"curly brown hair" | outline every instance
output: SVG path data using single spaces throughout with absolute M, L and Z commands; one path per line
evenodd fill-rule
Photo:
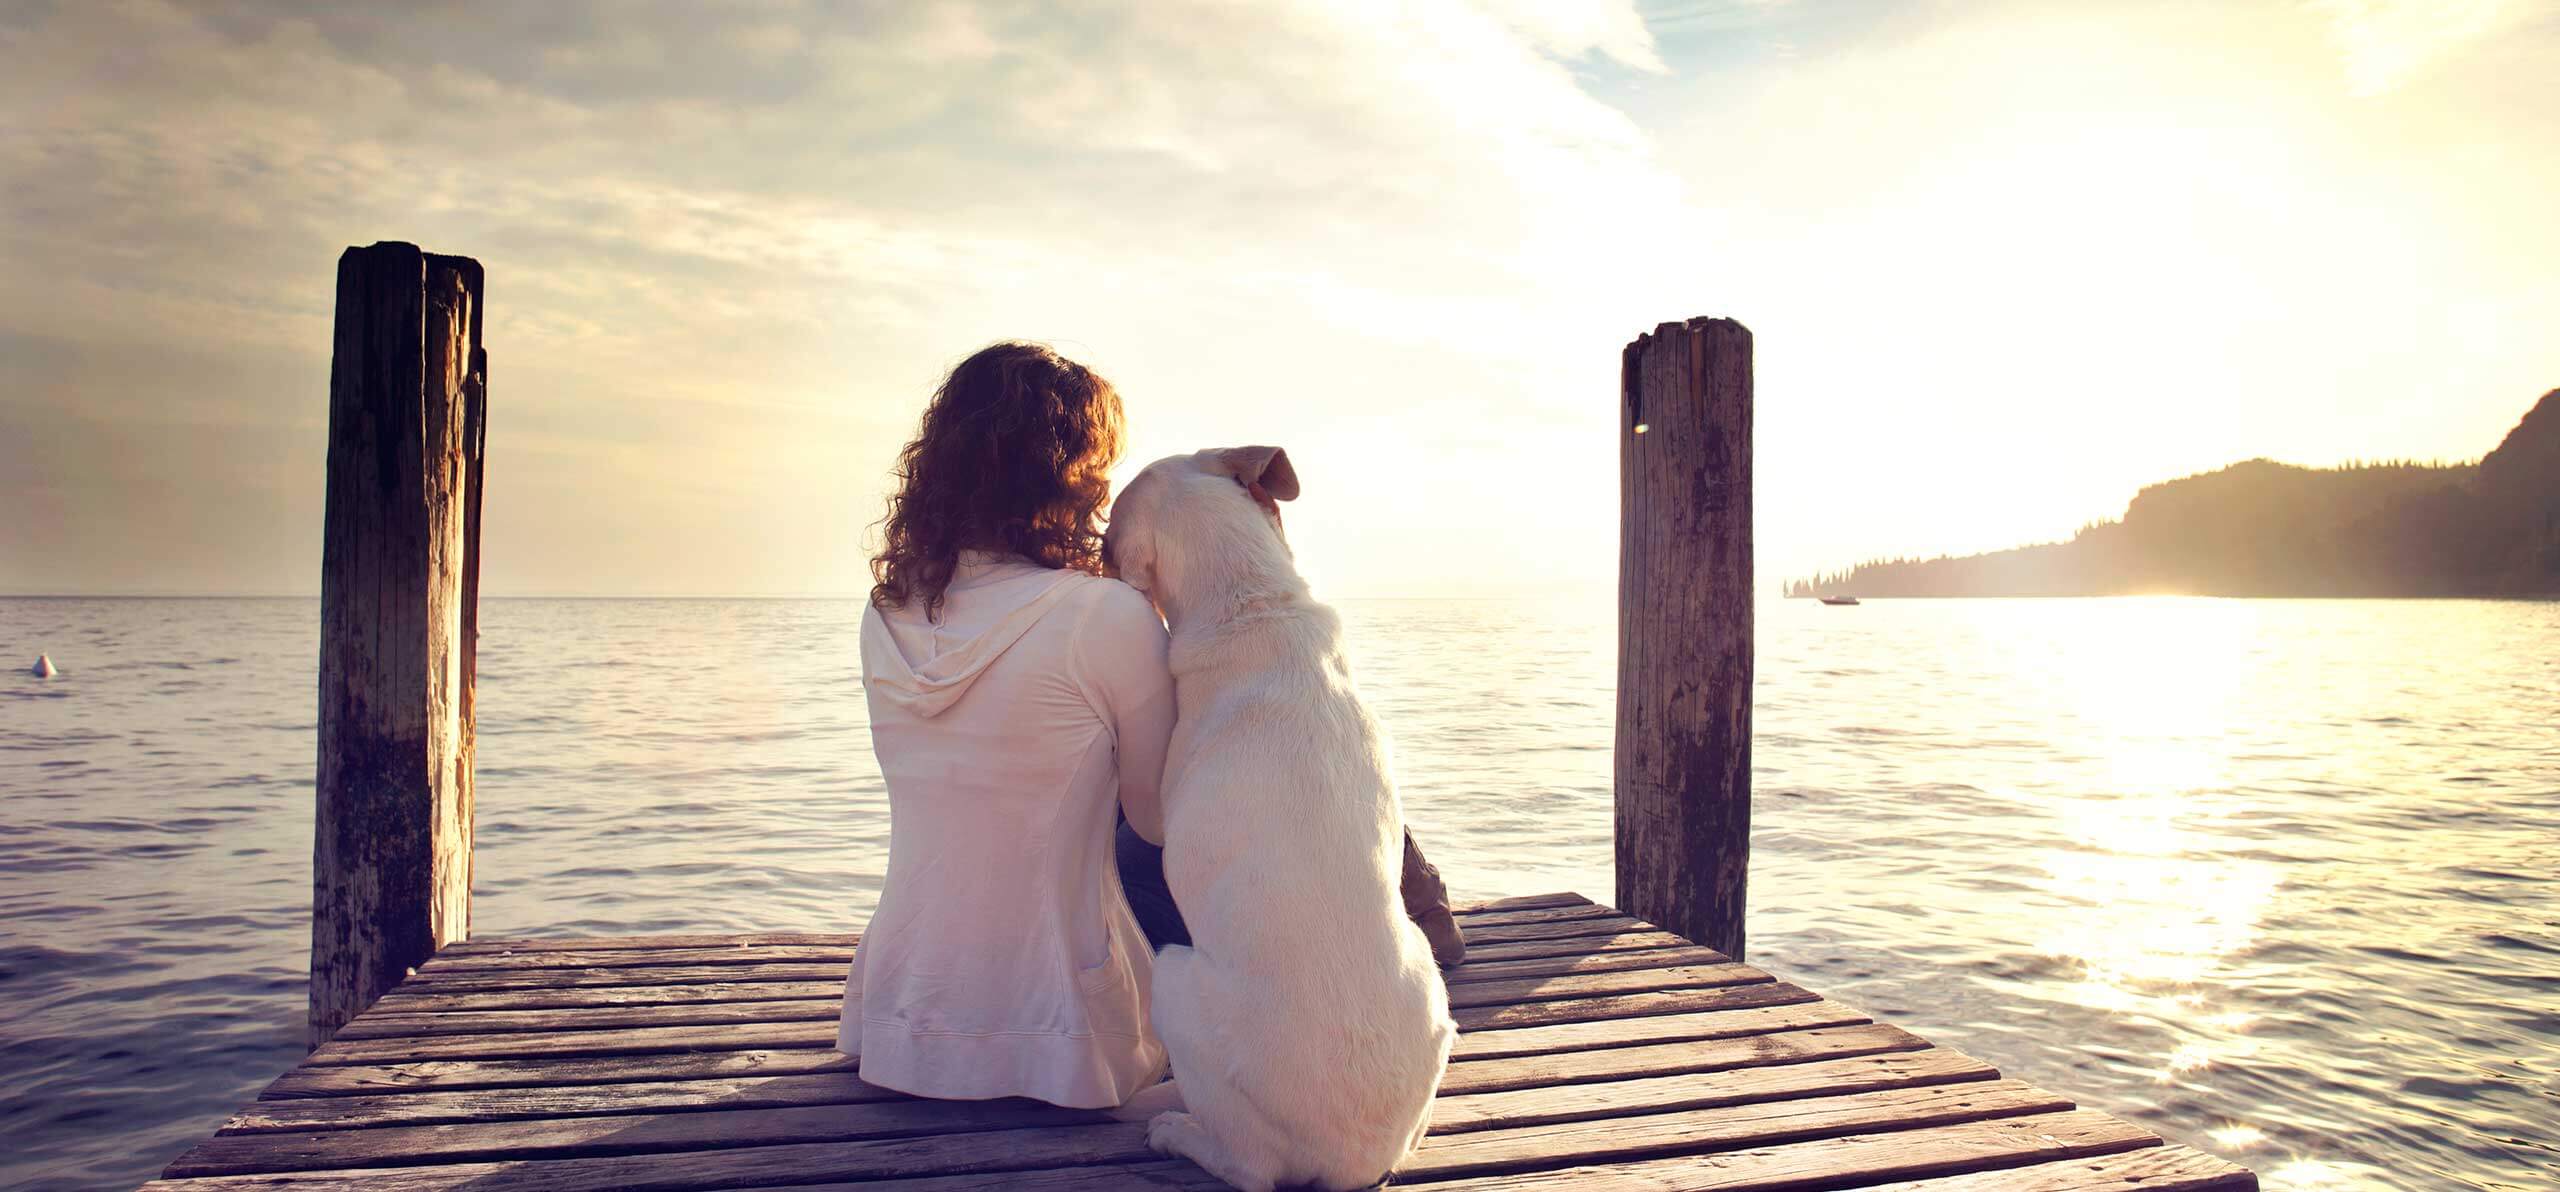
M 1108 473 L 1123 449 L 1123 413 L 1118 393 L 1104 378 L 1042 345 L 1005 341 L 982 349 L 958 364 L 935 391 L 923 414 L 918 436 L 901 451 L 895 471 L 898 482 L 883 520 L 884 544 L 873 560 L 872 604 L 885 610 L 921 598 L 928 617 L 937 617 L 962 549 L 1007 550 L 1048 568 L 1102 572 L 1100 510 L 1109 498 Z

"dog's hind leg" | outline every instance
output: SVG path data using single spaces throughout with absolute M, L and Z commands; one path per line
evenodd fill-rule
M 1250 1169 L 1235 1156 L 1188 1112 L 1169 1112 L 1158 1115 L 1149 1125 L 1148 1144 L 1156 1153 L 1188 1159 L 1213 1176 L 1241 1192 L 1270 1192 L 1277 1184 L 1270 1172 Z
M 1233 1081 L 1251 1040 L 1237 1040 L 1222 1014 L 1233 1002 L 1218 986 L 1218 975 L 1191 947 L 1173 946 L 1158 954 L 1154 974 L 1153 1021 L 1173 1062 L 1186 1112 L 1161 1114 L 1151 1121 L 1149 1141 L 1159 1152 L 1184 1156 L 1229 1185 L 1252 1192 L 1275 1187 L 1281 1174 L 1279 1138 Z

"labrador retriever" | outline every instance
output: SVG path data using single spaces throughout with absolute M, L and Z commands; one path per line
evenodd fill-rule
M 1355 690 L 1335 613 L 1311 598 L 1283 535 L 1277 502 L 1296 498 L 1299 484 L 1285 452 L 1273 447 L 1237 447 L 1168 458 L 1148 466 L 1116 500 L 1104 552 L 1120 577 L 1155 600 L 1169 623 L 1178 713 L 1165 775 L 1165 874 L 1194 942 L 1166 948 L 1154 962 L 1152 1021 L 1169 1052 L 1183 1109 L 1153 1115 L 1148 1141 L 1158 1152 L 1186 1157 L 1235 1188 L 1259 1192 L 1287 1183 L 1349 1190 L 1379 1183 L 1420 1141 L 1456 1032 L 1430 946 L 1398 896 L 1406 840 L 1385 737 Z

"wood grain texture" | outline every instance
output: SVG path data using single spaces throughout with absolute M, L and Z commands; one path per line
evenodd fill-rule
M 1633 929 L 1610 935 L 1477 944 L 1470 940 L 1467 964 L 1527 959 L 1540 959 L 1611 952 L 1648 951 L 1695 946 L 1681 936 L 1656 929 Z
M 385 1016 L 473 1014 L 489 1011 L 666 1005 L 709 1002 L 819 999 L 840 1001 L 844 991 L 844 972 L 841 966 L 807 966 L 799 980 L 705 981 L 647 985 L 580 986 L 499 988 L 454 992 L 410 982 L 377 1000 L 373 1013 Z
M 481 1161 L 699 1152 L 728 1148 L 923 1136 L 945 1139 L 952 1150 L 976 1149 L 977 1142 L 962 1136 L 984 1132 L 1109 1123 L 1106 1115 L 1015 1100 L 951 1102 L 906 1099 L 764 1109 L 741 1108 L 626 1116 L 589 1116 L 477 1122 L 464 1127 L 433 1125 L 321 1131 L 274 1131 L 217 1135 L 171 1162 L 165 1173 L 174 1177 Z
M 1583 1021 L 1609 1020 L 1710 1010 L 1751 1008 L 1819 1000 L 1816 994 L 1786 983 L 1774 981 L 1726 988 L 1654 992 L 1458 1009 L 1451 1012 L 1461 1030 L 1487 1030 Z
M 455 1035 L 523 1034 L 614 1030 L 637 1027 L 836 1021 L 841 1015 L 841 984 L 831 997 L 695 1002 L 659 1005 L 521 1009 L 415 1014 L 368 1014 L 340 1029 L 337 1040 L 380 1040 Z
M 441 946 L 467 933 L 471 836 L 466 686 L 465 603 L 470 556 L 467 482 L 479 456 L 473 406 L 485 404 L 477 330 L 480 271 L 476 262 L 421 253 L 413 244 L 385 243 L 345 251 L 339 263 L 324 505 L 309 1040 L 316 1047 Z
M 1603 1019 L 1462 1033 L 1453 1048 L 1452 1062 L 1512 1055 L 1607 1049 L 1661 1043 L 1730 1038 L 1787 1031 L 1869 1023 L 1869 1017 L 1855 1010 L 1829 1001 L 1819 1000 L 1768 1007 L 1725 1008 L 1647 1016 L 1633 1019 Z
M 1452 987 L 1473 982 L 1669 967 L 1724 964 L 1730 961 L 1720 953 L 1698 947 L 1671 947 L 1621 953 L 1574 953 L 1563 956 L 1505 961 L 1480 961 L 1472 960 L 1445 973 L 1446 982 Z
M 580 1056 L 482 1060 L 416 1060 L 343 1065 L 302 1064 L 269 1084 L 260 1094 L 261 1100 L 341 1097 L 471 1090 L 554 1088 L 639 1082 L 716 1080 L 763 1075 L 788 1075 L 855 1071 L 856 1061 L 827 1047 L 755 1048 L 718 1052 L 675 1052 L 599 1057 Z
M 1444 1092 L 1434 1106 L 1432 1129 L 1436 1134 L 1535 1125 L 1783 1099 L 1995 1079 L 1998 1071 L 1980 1061 L 1941 1048 L 1861 1055 L 1846 1046 L 1835 1053 L 1849 1057 L 1762 1067 L 1715 1067 L 1675 1074 L 1586 1083 L 1541 1085 L 1505 1091 L 1470 1094 Z
M 1881 1181 L 1956 1174 L 2130 1151 L 2161 1145 L 2156 1135 L 2096 1112 L 2069 1111 L 1961 1123 L 1949 1126 L 1869 1132 L 1788 1144 L 1739 1147 L 1718 1152 L 1627 1163 L 1592 1164 L 1456 1181 L 1438 1186 L 1456 1192 L 1755 1192 L 1865 1186 Z
M 2259 1187 L 2255 1174 L 2220 1159 L 2174 1144 L 2017 1168 L 1878 1185 L 1872 1192 L 2248 1192 Z
M 833 1051 L 838 969 L 786 959 L 703 965 L 701 953 L 780 953 L 841 947 L 842 939 L 776 934 L 735 950 L 716 937 L 626 937 L 548 954 L 606 961 L 643 953 L 675 958 L 671 964 L 474 969 L 412 978 L 170 1167 L 159 1192 L 313 1189 L 577 1188 L 1029 1189 L 1215 1188 L 1205 1173 L 1147 1150 L 1142 1125 L 1024 1100 L 941 1103 L 862 1082 L 856 1061 Z M 1816 1189 L 1903 1182 L 1947 1192 L 2252 1188 L 2247 1173 L 2012 1080 L 1986 1065 L 1686 942 L 1579 901 L 1487 911 L 1534 936 L 1486 946 L 1558 948 L 1554 955 L 1479 962 L 1451 977 L 1463 1030 L 1445 1074 L 1424 1144 L 1397 1177 L 1399 1186 Z M 716 976 L 817 970 L 826 980 L 716 980 Z M 449 959 L 507 963 L 527 955 L 513 948 Z M 666 977 L 668 985 L 584 984 L 600 976 L 614 982 Z M 1549 934 L 1595 923 L 1600 935 Z
M 1774 980 L 1768 973 L 1742 964 L 1709 964 L 1471 982 L 1449 986 L 1449 1004 L 1455 1008 L 1643 992 L 1756 984 Z
M 1778 1065 L 1857 1055 L 1920 1050 L 1929 1046 L 1925 1041 L 1889 1024 L 1862 1025 L 1746 1036 L 1730 1039 L 1552 1053 L 1450 1064 L 1438 1092 L 1444 1097 L 1528 1088 Z
M 710 1077 L 681 1080 L 383 1093 L 257 1101 L 235 1114 L 217 1134 L 359 1129 L 390 1125 L 458 1124 L 536 1118 L 639 1114 L 714 1109 L 780 1108 L 909 1099 L 906 1094 L 862 1082 L 847 1063 L 834 1070 L 801 1075 Z
M 652 1027 L 555 1033 L 488 1034 L 367 1039 L 336 1039 L 311 1053 L 306 1065 L 395 1065 L 437 1060 L 594 1057 L 793 1048 L 833 1048 L 838 1024 L 831 1019 L 788 1022 Z
M 1487 1174 L 1720 1151 L 1830 1137 L 1896 1131 L 2069 1110 L 2069 1101 L 2015 1081 L 1982 1081 L 1952 1085 L 1760 1103 L 1669 1113 L 1630 1116 L 1430 1137 L 1397 1171 L 1398 1181 L 1421 1182 Z
M 538 992 L 583 989 L 648 989 L 690 984 L 731 984 L 745 982 L 799 982 L 842 981 L 848 962 L 817 961 L 760 963 L 737 965 L 682 965 L 441 972 L 424 968 L 406 980 L 395 992 L 400 995 L 439 996 L 494 991 Z
M 1751 693 L 1753 677 L 1752 341 L 1747 328 L 1729 319 L 1696 319 L 1661 325 L 1627 346 L 1622 356 L 1620 584 L 1615 771 L 1616 905 L 1738 960 L 1742 959 L 1750 814 Z

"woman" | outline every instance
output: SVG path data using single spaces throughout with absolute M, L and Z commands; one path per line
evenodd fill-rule
M 1101 574 L 1098 519 L 1123 439 L 1118 395 L 1101 377 L 1041 346 L 1003 342 L 958 364 L 927 405 L 918 437 L 902 451 L 860 641 L 873 741 L 892 807 L 890 858 L 881 898 L 853 961 L 837 1047 L 858 1057 L 863 1080 L 921 1096 L 973 1099 L 1020 1095 L 1078 1109 L 1116 1106 L 1161 1077 L 1166 1056 L 1146 1025 L 1151 953 L 1117 880 L 1110 846 L 1118 813 L 1146 840 L 1161 842 L 1159 785 L 1174 713 L 1165 628 L 1145 596 Z

